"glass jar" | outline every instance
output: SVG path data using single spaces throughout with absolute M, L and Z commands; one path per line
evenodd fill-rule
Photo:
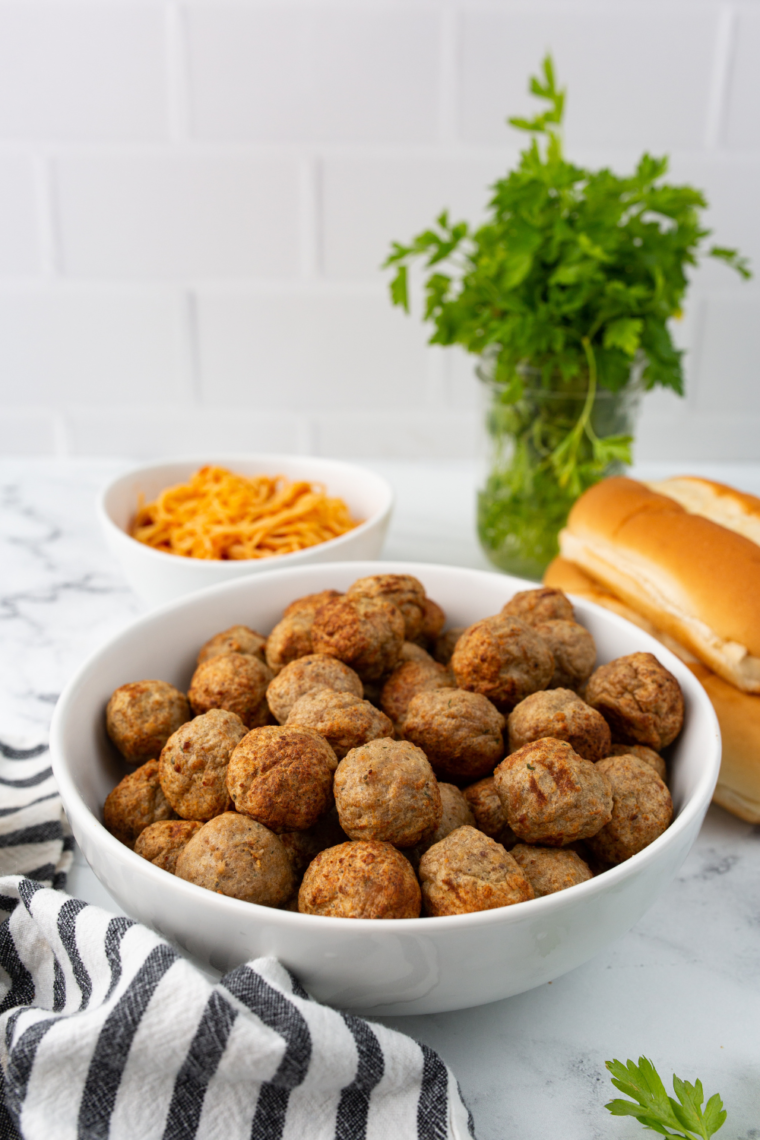
M 578 494 L 603 477 L 625 471 L 622 462 L 611 463 L 601 472 L 588 473 L 593 444 L 584 432 L 578 446 L 575 482 L 561 487 L 549 457 L 574 428 L 583 412 L 588 395 L 586 377 L 561 385 L 547 386 L 540 370 L 524 366 L 518 370 L 524 391 L 516 400 L 509 386 L 493 379 L 498 348 L 485 353 L 475 371 L 484 387 L 486 401 L 487 475 L 478 495 L 477 525 L 480 543 L 488 559 L 504 572 L 539 581 L 550 561 L 559 553 L 558 535 Z M 642 388 L 643 360 L 634 360 L 628 384 L 619 393 L 597 388 L 589 417 L 590 429 L 599 439 L 609 436 L 633 436 Z

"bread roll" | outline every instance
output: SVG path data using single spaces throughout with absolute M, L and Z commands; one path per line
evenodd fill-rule
M 544 583 L 594 602 L 621 615 L 653 635 L 683 660 L 705 688 L 716 712 L 722 734 L 722 758 L 719 778 L 713 800 L 742 819 L 753 824 L 760 823 L 760 697 L 741 692 L 696 660 L 691 653 L 671 637 L 659 630 L 625 603 L 597 583 L 579 567 L 561 557 L 551 563 L 544 576 Z
M 739 491 L 726 485 L 693 476 L 684 476 L 646 484 L 652 491 L 666 496 L 677 502 L 689 513 L 700 515 L 734 531 L 760 546 L 760 498 Z
M 560 538 L 561 555 L 588 572 L 591 577 L 729 682 L 746 691 L 760 694 L 760 548 L 754 542 L 703 517 L 688 513 L 680 504 L 632 480 L 617 476 L 591 487 L 575 504 Z

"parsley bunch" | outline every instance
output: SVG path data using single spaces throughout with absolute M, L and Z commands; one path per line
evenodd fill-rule
M 447 210 L 408 244 L 395 243 L 383 266 L 396 268 L 390 285 L 391 301 L 409 311 L 409 266 L 419 258 L 425 263 L 425 319 L 435 326 L 429 342 L 459 346 L 490 359 L 500 407 L 517 409 L 527 388 L 576 397 L 571 421 L 565 405 L 557 413 L 541 403 L 512 417 L 518 470 L 505 467 L 493 473 L 485 507 L 481 498 L 481 535 L 492 548 L 516 527 L 526 529 L 537 510 L 558 530 L 575 498 L 616 463 L 630 463 L 631 436 L 599 432 L 593 420 L 597 389 L 617 392 L 627 388 L 638 362 L 645 390 L 659 385 L 683 393 L 682 353 L 674 346 L 667 322 L 679 314 L 688 283 L 687 274 L 710 232 L 701 226 L 700 213 L 708 204 L 698 189 L 664 183 L 668 160 L 644 154 L 632 175 L 618 176 L 608 169 L 590 171 L 565 160 L 560 135 L 566 92 L 557 88 L 551 57 L 547 55 L 529 90 L 548 107 L 532 119 L 510 118 L 510 124 L 532 136 L 515 169 L 493 185 L 488 220 L 478 228 L 450 220 Z M 725 262 L 745 278 L 750 276 L 748 265 L 736 250 L 713 246 L 706 253 Z M 539 534 L 530 539 L 539 562 L 552 558 L 557 543 Z

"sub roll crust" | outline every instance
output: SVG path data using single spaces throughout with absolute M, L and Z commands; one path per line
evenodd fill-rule
M 678 502 L 630 479 L 618 477 L 605 480 L 591 488 L 576 503 L 560 536 L 561 555 L 587 571 L 595 580 L 685 647 L 720 676 L 745 692 L 760 693 L 760 549 L 749 539 L 706 518 L 687 512 Z

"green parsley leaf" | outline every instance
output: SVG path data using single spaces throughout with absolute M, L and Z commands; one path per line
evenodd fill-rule
M 612 1115 L 634 1117 L 648 1129 L 676 1140 L 709 1140 L 722 1126 L 727 1116 L 719 1096 L 715 1094 L 708 1100 L 703 1112 L 704 1093 L 699 1079 L 694 1085 L 673 1075 L 673 1086 L 677 1099 L 669 1096 L 652 1062 L 641 1056 L 637 1066 L 631 1059 L 624 1064 L 617 1060 L 604 1062 L 612 1075 L 612 1084 L 631 1100 L 614 1099 L 605 1106 Z

